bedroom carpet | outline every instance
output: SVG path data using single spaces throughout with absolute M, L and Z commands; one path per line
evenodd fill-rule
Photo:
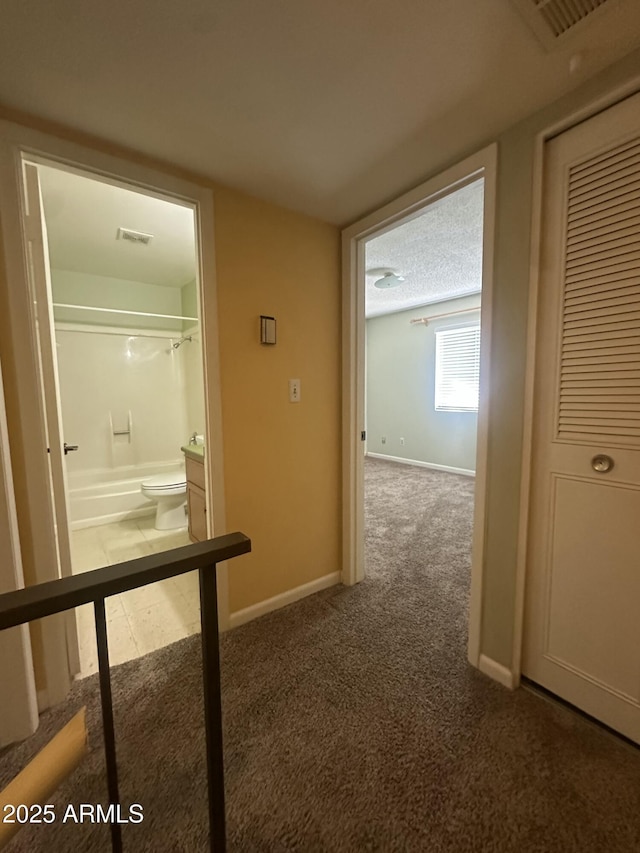
M 443 853 L 632 853 L 640 850 L 640 752 L 567 709 L 523 689 L 511 693 L 481 675 L 465 662 L 473 480 L 461 476 L 367 459 L 367 579 L 354 589 L 335 587 L 230 632 L 222 640 L 229 851 L 236 853 L 385 851 Z M 198 853 L 207 849 L 206 797 L 198 635 L 114 668 L 113 677 L 122 800 L 144 805 L 144 823 L 124 827 L 124 850 L 140 853 Z M 59 815 L 67 804 L 106 802 L 96 675 L 77 683 L 68 702 L 44 715 L 37 735 L 0 756 L 0 786 L 85 702 L 88 706 L 92 749 L 89 757 L 53 799 Z M 26 827 L 8 847 L 9 851 L 109 851 L 108 827 L 57 823 L 50 826 Z

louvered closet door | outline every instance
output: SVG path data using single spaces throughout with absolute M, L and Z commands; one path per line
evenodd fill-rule
M 563 134 L 546 144 L 540 294 L 538 312 L 532 482 L 528 549 L 523 672 L 527 676 L 640 743 L 640 96 L 635 96 Z

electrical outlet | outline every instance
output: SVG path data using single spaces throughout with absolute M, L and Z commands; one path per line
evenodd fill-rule
M 300 383 L 300 379 L 289 379 L 289 401 L 292 403 L 296 403 L 300 401 L 301 394 Z
M 400 437 L 400 444 L 404 446 L 405 442 L 405 441 L 404 437 Z
M 381 438 L 381 442 L 382 444 L 386 444 L 386 436 L 382 436 Z

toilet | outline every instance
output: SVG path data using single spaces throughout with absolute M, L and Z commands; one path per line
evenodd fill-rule
M 141 492 L 149 499 L 157 503 L 155 523 L 155 528 L 159 530 L 167 530 L 187 527 L 186 504 L 186 476 L 184 472 L 179 471 L 172 474 L 163 474 L 150 477 L 141 483 Z

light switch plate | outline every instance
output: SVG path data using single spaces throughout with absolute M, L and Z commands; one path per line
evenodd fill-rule
M 289 401 L 292 403 L 296 403 L 300 401 L 301 390 L 300 389 L 300 379 L 289 379 Z

